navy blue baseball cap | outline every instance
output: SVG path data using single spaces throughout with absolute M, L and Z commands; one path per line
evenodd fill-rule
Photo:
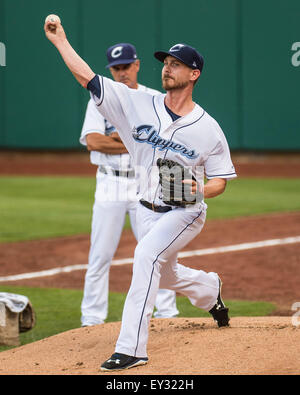
M 192 69 L 198 69 L 202 71 L 204 64 L 204 59 L 202 55 L 194 48 L 188 45 L 184 44 L 176 44 L 169 49 L 169 51 L 159 51 L 154 53 L 155 58 L 164 63 L 164 59 L 168 56 L 171 56 L 176 58 Z
M 129 64 L 134 62 L 137 60 L 137 56 L 135 47 L 131 44 L 127 43 L 120 43 L 115 45 L 108 48 L 107 53 L 108 65 L 105 67 L 107 68 L 122 64 Z

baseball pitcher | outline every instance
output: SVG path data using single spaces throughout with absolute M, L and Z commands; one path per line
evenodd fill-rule
M 155 56 L 162 64 L 162 81 L 166 94 L 153 96 L 145 92 L 138 91 L 94 73 L 74 50 L 67 39 L 61 23 L 55 21 L 53 30 L 49 29 L 50 22 L 45 24 L 45 31 L 48 38 L 56 47 L 70 70 L 81 85 L 89 90 L 99 112 L 118 129 L 119 134 L 136 165 L 145 169 L 143 182 L 139 182 L 139 201 L 136 220 L 142 224 L 142 234 L 135 250 L 132 281 L 124 306 L 121 329 L 113 355 L 100 366 L 102 371 L 112 371 L 130 368 L 148 363 L 147 346 L 150 320 L 159 286 L 179 292 L 188 297 L 192 304 L 209 312 L 220 328 L 229 325 L 228 309 L 221 298 L 221 281 L 217 273 L 197 270 L 181 265 L 177 261 L 177 255 L 191 240 L 201 232 L 205 222 L 207 205 L 204 200 L 220 195 L 224 192 L 228 180 L 236 177 L 225 135 L 217 122 L 199 105 L 193 101 L 192 94 L 202 72 L 204 63 L 203 57 L 195 48 L 182 43 L 174 45 L 167 51 L 156 52 Z M 204 186 L 203 179 L 203 171 L 207 180 Z M 186 175 L 180 179 L 180 174 Z

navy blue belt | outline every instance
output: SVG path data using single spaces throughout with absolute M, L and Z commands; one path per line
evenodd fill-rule
M 143 199 L 141 199 L 140 202 L 143 206 L 155 212 L 161 213 L 165 213 L 172 210 L 172 207 L 168 206 L 162 206 L 156 205 L 147 201 L 146 201 Z

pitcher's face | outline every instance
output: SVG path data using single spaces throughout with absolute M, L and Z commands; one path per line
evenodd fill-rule
M 182 89 L 188 86 L 191 82 L 194 83 L 196 76 L 198 77 L 201 71 L 192 69 L 177 59 L 171 56 L 167 56 L 164 61 L 164 65 L 162 71 L 162 82 L 163 88 L 167 91 L 169 90 Z

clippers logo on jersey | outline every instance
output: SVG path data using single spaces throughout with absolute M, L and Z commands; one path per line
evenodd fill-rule
M 121 46 L 117 46 L 119 47 L 114 48 L 111 53 L 111 57 L 113 58 L 117 58 L 121 56 L 122 55 L 123 47 Z
M 200 156 L 194 150 L 190 150 L 186 147 L 173 141 L 161 138 L 158 133 L 153 126 L 149 125 L 142 125 L 137 128 L 133 129 L 132 133 L 134 140 L 140 143 L 146 143 L 152 145 L 152 148 L 159 148 L 160 151 L 169 150 L 176 152 L 190 159 L 198 158 L 196 157 Z

